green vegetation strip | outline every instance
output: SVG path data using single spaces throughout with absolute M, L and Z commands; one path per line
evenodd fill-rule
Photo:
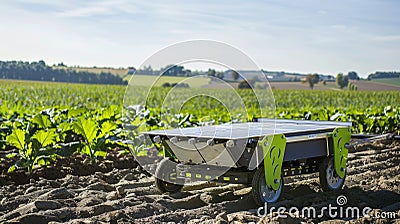
M 14 166 L 10 167 L 10 171 L 17 169 L 25 169 L 30 170 L 53 162 L 58 158 L 76 153 L 87 154 L 94 163 L 97 158 L 106 156 L 108 150 L 118 147 L 124 153 L 139 153 L 140 149 L 129 149 L 122 141 L 128 139 L 122 128 L 122 117 L 123 99 L 125 91 L 125 86 L 68 84 L 61 83 L 13 82 L 2 80 L 0 84 L 0 150 L 9 149 L 18 149 L 18 153 L 11 153 L 0 160 L 5 160 L 18 158 Z M 352 133 L 375 133 L 400 132 L 400 91 L 283 91 L 275 90 L 276 118 L 318 120 L 347 121 L 353 121 Z M 160 107 L 170 88 L 156 87 L 149 96 L 147 108 L 134 112 L 136 117 L 141 117 L 146 126 L 150 129 L 178 127 L 189 127 L 199 125 L 205 120 L 217 124 L 247 121 L 255 117 L 264 117 L 269 115 L 261 114 L 257 100 L 251 90 L 237 90 L 246 105 L 248 115 L 229 114 L 224 105 L 211 98 L 204 97 L 193 98 L 182 106 L 182 110 L 175 112 L 171 109 L 168 113 L 161 111 Z M 187 99 L 188 92 L 194 93 L 199 90 L 195 88 L 180 88 L 178 96 Z M 216 95 L 227 96 L 223 89 L 210 89 Z M 136 86 L 137 90 L 147 93 L 147 87 Z M 175 107 L 172 102 L 168 102 L 166 106 Z M 135 104 L 135 99 L 131 99 L 130 103 Z M 131 121 L 133 127 L 136 121 Z

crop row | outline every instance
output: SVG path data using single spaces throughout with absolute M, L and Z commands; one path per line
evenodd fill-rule
M 137 135 L 124 131 L 124 125 L 135 127 L 142 125 L 148 129 L 170 128 L 247 121 L 257 117 L 272 117 L 290 119 L 353 121 L 352 133 L 377 133 L 400 132 L 400 92 L 388 91 L 371 92 L 323 91 L 276 91 L 272 92 L 257 90 L 257 97 L 251 90 L 239 90 L 236 95 L 217 89 L 202 90 L 198 89 L 174 89 L 157 87 L 149 93 L 146 87 L 135 87 L 132 96 L 124 99 L 125 89 L 119 86 L 75 85 L 44 83 L 0 83 L 0 150 L 11 149 L 6 158 L 0 158 L 0 162 L 9 159 L 17 162 L 8 170 L 23 169 L 32 170 L 33 168 L 51 163 L 58 158 L 76 153 L 87 154 L 93 163 L 100 157 L 106 156 L 108 149 L 121 148 L 123 152 L 138 153 L 138 148 L 128 147 L 129 140 L 135 140 Z M 137 104 L 146 104 L 145 108 Z

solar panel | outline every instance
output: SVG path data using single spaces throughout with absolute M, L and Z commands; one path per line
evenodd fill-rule
M 330 131 L 337 127 L 351 126 L 351 122 L 341 122 L 297 120 L 271 119 L 259 119 L 258 122 L 252 122 L 227 124 L 208 126 L 203 126 L 187 128 L 181 128 L 165 130 L 158 130 L 144 133 L 147 134 L 165 136 L 189 137 L 223 139 L 240 139 L 256 137 L 260 137 L 273 134 L 309 134 L 316 131 Z

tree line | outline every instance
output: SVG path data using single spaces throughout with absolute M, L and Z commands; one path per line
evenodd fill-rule
M 29 80 L 36 81 L 64 82 L 77 83 L 100 84 L 107 84 L 126 85 L 128 81 L 124 81 L 122 78 L 111 73 L 101 72 L 103 73 L 96 73 L 84 71 L 78 71 L 71 69 L 54 69 L 46 64 L 43 60 L 36 62 L 10 61 L 0 61 L 0 78 L 5 79 Z
M 383 72 L 377 71 L 377 72 L 370 74 L 368 77 L 369 81 L 370 79 L 387 78 L 400 78 L 400 72 Z
M 349 80 L 359 80 L 360 78 L 356 72 L 354 71 L 349 71 L 346 76 L 342 73 L 337 74 L 336 79 L 336 85 L 341 89 L 345 88 L 343 87 L 348 87 L 350 91 L 351 90 L 357 90 L 357 87 L 353 84 L 349 83 Z M 316 84 L 321 81 L 321 80 L 318 74 L 309 74 L 305 76 L 307 77 L 306 78 L 305 82 L 309 84 L 310 88 L 313 89 L 315 84 Z M 326 80 L 325 81 L 324 79 L 323 84 L 326 85 Z

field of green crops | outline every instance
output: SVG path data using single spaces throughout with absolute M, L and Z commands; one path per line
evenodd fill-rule
M 82 153 L 88 155 L 94 163 L 97 158 L 106 156 L 107 150 L 117 148 L 124 152 L 130 152 L 125 143 L 126 137 L 121 124 L 128 122 L 134 123 L 138 120 L 124 120 L 122 115 L 125 86 L 87 85 L 73 84 L 0 81 L 0 150 L 7 150 L 18 149 L 0 160 L 14 159 L 16 163 L 8 170 L 23 169 L 30 170 L 41 165 L 49 164 L 58 158 L 76 153 Z M 272 114 L 278 118 L 345 121 L 351 120 L 353 124 L 353 133 L 377 133 L 400 132 L 400 91 L 312 91 L 274 90 L 276 109 Z M 238 93 L 245 102 L 248 115 L 239 114 L 231 116 L 223 105 L 212 98 L 202 97 L 194 98 L 184 104 L 178 112 L 161 110 L 160 105 L 167 95 L 169 88 L 155 87 L 149 97 L 146 108 L 132 107 L 124 107 L 124 113 L 129 112 L 132 116 L 141 117 L 141 121 L 150 129 L 201 125 L 206 122 L 217 124 L 231 122 L 245 121 L 256 117 L 273 115 L 261 114 L 253 94 L 250 90 L 239 90 Z M 197 90 L 190 88 L 181 88 L 178 96 L 185 100 L 189 90 L 192 94 Z M 224 90 L 214 89 L 213 95 L 226 97 Z M 147 87 L 136 86 L 135 92 L 142 92 L 146 94 Z M 133 105 L 135 100 L 131 99 Z
M 373 79 L 374 82 L 386 84 L 397 86 L 400 86 L 400 78 L 398 79 L 394 78 L 396 79 L 390 78 L 383 78 L 381 79 Z

